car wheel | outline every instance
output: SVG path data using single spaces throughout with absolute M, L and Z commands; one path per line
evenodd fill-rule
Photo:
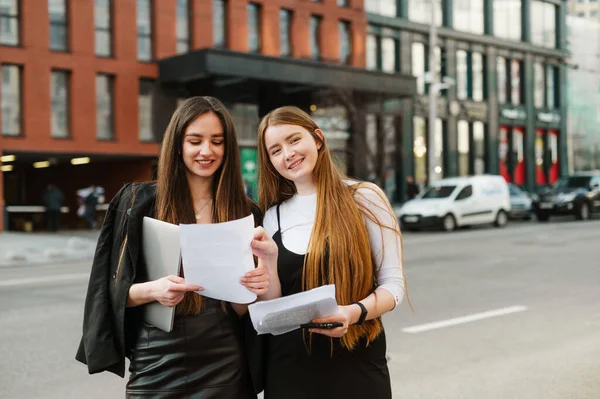
M 494 224 L 496 227 L 500 227 L 501 228 L 507 225 L 507 215 L 505 211 L 501 210 L 500 210 L 497 215 Z
M 540 213 L 536 213 L 536 217 L 538 221 L 543 222 L 547 222 L 549 219 L 549 215 L 550 214 L 546 213 L 538 212 Z
M 532 215 L 531 214 L 527 214 L 527 215 L 523 217 L 523 219 L 524 221 L 528 221 L 532 219 Z
M 451 214 L 447 214 L 444 218 L 443 220 L 442 227 L 444 231 L 449 232 L 455 230 L 456 226 L 456 221 L 453 215 Z
M 584 202 L 579 207 L 577 211 L 576 216 L 578 220 L 588 220 L 590 217 L 589 205 L 588 204 Z

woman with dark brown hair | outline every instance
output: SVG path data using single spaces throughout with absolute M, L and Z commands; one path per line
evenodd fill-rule
M 341 328 L 297 330 L 278 336 L 268 336 L 265 371 L 265 399 L 278 398 L 324 398 L 391 398 L 391 385 L 386 360 L 386 342 L 381 316 L 399 305 L 406 291 L 402 260 L 402 240 L 397 220 L 387 199 L 381 190 L 374 184 L 348 180 L 337 169 L 330 156 L 323 133 L 307 113 L 295 107 L 281 107 L 264 116 L 258 128 L 259 180 L 259 203 L 265 214 L 264 226 L 279 247 L 278 272 L 283 297 L 327 284 L 335 284 L 338 314 L 313 320 L 314 324 L 340 322 Z
M 109 370 L 124 377 L 124 358 L 130 358 L 130 376 L 126 390 L 127 398 L 256 398 L 246 362 L 243 340 L 243 324 L 239 317 L 247 313 L 247 305 L 220 302 L 200 295 L 203 287 L 186 284 L 183 276 L 170 276 L 148 282 L 140 253 L 142 220 L 146 215 L 172 224 L 217 223 L 240 219 L 253 213 L 258 224 L 261 218 L 260 211 L 244 192 L 236 134 L 231 117 L 221 102 L 211 97 L 193 97 L 186 100 L 177 108 L 165 132 L 158 164 L 158 174 L 156 183 L 127 184 L 117 195 L 110 204 L 102 229 L 91 273 L 84 314 L 83 337 L 76 358 L 87 364 L 90 374 Z M 252 243 L 253 253 L 258 259 L 257 268 L 249 272 L 241 279 L 241 283 L 261 300 L 280 296 L 280 289 L 276 271 L 277 246 L 261 227 L 256 227 Z M 154 301 L 176 308 L 173 330 L 169 333 L 142 322 L 140 305 Z M 185 276 L 185 263 L 182 267 Z

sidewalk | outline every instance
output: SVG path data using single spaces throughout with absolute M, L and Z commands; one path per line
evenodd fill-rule
M 56 233 L 34 233 L 6 232 L 0 233 L 0 267 L 67 262 L 71 261 L 92 260 L 100 230 L 89 231 L 81 230 L 76 231 L 63 231 Z

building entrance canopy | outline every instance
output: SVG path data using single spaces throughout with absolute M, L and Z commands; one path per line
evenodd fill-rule
M 387 98 L 410 97 L 416 95 L 416 79 L 412 76 L 369 71 L 342 65 L 327 64 L 299 59 L 273 57 L 257 54 L 250 54 L 210 48 L 198 50 L 165 59 L 159 61 L 159 83 L 167 85 L 172 84 L 186 86 L 198 85 L 215 89 L 217 97 L 221 88 L 236 87 L 235 92 L 242 97 L 258 92 L 266 84 L 277 84 L 279 89 L 286 93 L 305 91 L 314 91 L 333 88 L 348 90 L 365 95 L 378 95 Z M 226 97 L 237 96 L 232 91 L 228 91 Z M 257 97 L 253 97 L 239 100 L 252 100 Z

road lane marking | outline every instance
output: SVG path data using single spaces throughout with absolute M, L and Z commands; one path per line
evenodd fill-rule
M 406 333 L 418 333 L 452 326 L 490 318 L 520 312 L 527 310 L 527 307 L 523 306 L 514 306 L 480 313 L 478 313 L 437 322 L 429 323 L 405 328 L 401 330 Z
M 72 274 L 67 274 L 51 276 L 36 277 L 15 279 L 10 280 L 0 281 L 0 287 L 9 287 L 25 285 L 34 285 L 57 282 L 62 282 L 78 280 L 85 280 L 89 279 L 89 273 L 74 273 Z

